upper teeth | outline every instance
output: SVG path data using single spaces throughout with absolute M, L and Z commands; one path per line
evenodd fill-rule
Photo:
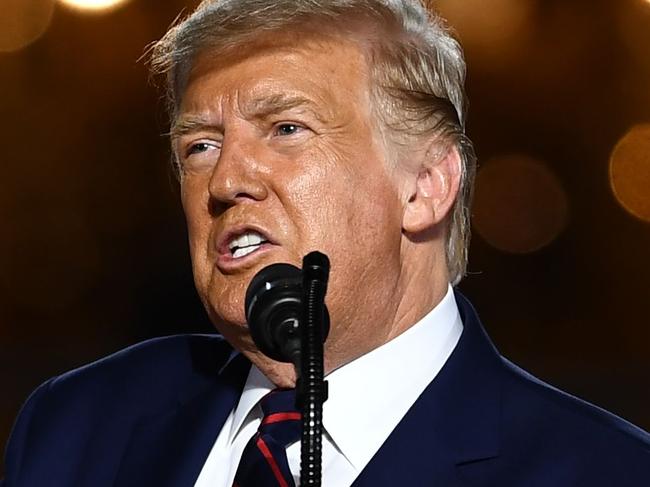
M 257 246 L 266 241 L 264 237 L 258 233 L 253 231 L 249 231 L 231 240 L 228 246 L 231 251 L 235 249 L 241 249 L 246 247 Z

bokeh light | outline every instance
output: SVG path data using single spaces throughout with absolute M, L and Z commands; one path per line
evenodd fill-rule
M 508 62 L 526 50 L 526 40 L 534 31 L 532 24 L 534 9 L 534 3 L 529 0 L 491 0 L 488 8 L 484 0 L 440 0 L 435 4 L 436 8 L 449 23 L 458 33 L 465 50 L 481 53 L 473 58 L 474 64 L 481 63 L 482 67 L 494 69 Z
M 611 188 L 616 198 L 623 208 L 633 215 L 643 220 L 650 222 L 650 124 L 636 125 L 618 142 L 611 155 L 609 173 Z
M 102 13 L 113 10 L 122 6 L 130 0 L 59 0 L 61 4 L 76 10 L 92 13 L 93 12 Z
M 54 0 L 2 0 L 1 6 L 2 10 L 0 17 L 0 51 L 9 52 L 18 50 L 27 46 L 35 41 L 45 33 L 51 21 L 54 8 Z
M 566 194 L 560 182 L 544 163 L 525 155 L 514 154 L 491 159 L 482 167 L 477 176 L 477 181 L 474 208 L 474 228 L 481 237 L 491 245 L 503 251 L 513 253 L 530 253 L 545 247 L 557 237 L 566 225 L 568 218 L 568 203 Z

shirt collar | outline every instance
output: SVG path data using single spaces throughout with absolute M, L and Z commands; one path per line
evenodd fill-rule
M 395 338 L 329 374 L 329 399 L 324 403 L 323 424 L 332 439 L 341 452 L 356 469 L 363 469 L 420 395 L 441 369 L 451 354 L 462 332 L 462 324 L 451 285 L 447 293 L 440 303 L 417 323 Z
M 234 412 L 231 430 L 229 436 L 229 442 L 232 443 L 240 430 L 246 422 L 251 420 L 255 417 L 250 414 L 264 396 L 276 387 L 272 383 L 254 364 L 250 370 L 242 393 L 238 404 Z
M 360 469 L 368 462 L 426 387 L 435 377 L 451 354 L 462 332 L 462 324 L 451 285 L 440 303 L 412 327 L 390 341 L 332 372 L 327 377 L 330 398 L 324 403 L 323 424 L 326 431 L 339 450 L 355 468 Z M 256 366 L 252 366 L 238 404 L 234 413 L 229 439 L 230 444 L 247 421 L 253 420 L 255 416 L 250 414 L 262 398 L 276 387 Z

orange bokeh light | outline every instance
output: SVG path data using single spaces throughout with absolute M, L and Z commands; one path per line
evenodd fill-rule
M 25 47 L 34 42 L 44 34 L 50 24 L 54 8 L 54 0 L 2 0 L 2 13 L 0 17 L 0 51 L 9 52 L 16 51 Z
M 568 219 L 568 199 L 560 182 L 545 163 L 525 155 L 511 154 L 489 160 L 478 173 L 473 211 L 473 225 L 478 234 L 492 246 L 506 252 L 520 254 L 530 253 L 539 250 L 554 241 L 564 228 Z
M 613 151 L 610 160 L 609 172 L 610 184 L 614 195 L 619 203 L 626 211 L 640 219 L 650 222 L 650 124 L 636 126 L 629 130 L 625 136 L 620 139 Z
M 479 63 L 486 69 L 494 69 L 516 58 L 524 52 L 527 44 L 527 40 L 533 30 L 531 26 L 534 4 L 529 0 L 491 0 L 488 6 L 484 0 L 438 0 L 434 6 L 458 33 L 464 48 L 468 51 L 480 52 L 480 56 L 474 59 L 474 64 Z
M 126 4 L 130 0 L 59 0 L 60 3 L 65 6 L 80 11 L 90 13 L 104 13 L 120 7 Z

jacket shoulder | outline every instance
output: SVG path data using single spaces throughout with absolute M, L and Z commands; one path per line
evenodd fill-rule
M 627 485 L 625 479 L 650 479 L 650 435 L 644 430 L 605 410 L 547 384 L 504 358 L 506 376 L 503 394 L 503 415 L 502 434 L 512 441 L 504 443 L 518 446 L 513 455 L 531 455 L 553 459 L 559 469 L 564 462 L 583 464 L 583 469 L 574 469 L 574 473 L 582 472 L 580 482 L 595 482 L 591 485 Z
M 67 401 L 81 394 L 90 398 L 106 400 L 119 398 L 122 402 L 135 395 L 142 396 L 142 400 L 163 399 L 169 394 L 176 398 L 180 392 L 186 391 L 191 394 L 193 389 L 200 388 L 212 382 L 233 351 L 232 347 L 219 335 L 177 335 L 151 339 L 131 346 L 96 361 L 53 378 L 47 384 L 48 394 L 51 398 L 59 396 L 65 397 Z M 140 402 L 137 397 L 132 397 L 136 402 Z
M 218 380 L 220 370 L 234 351 L 219 335 L 179 335 L 149 340 L 132 346 L 92 363 L 53 378 L 43 384 L 32 393 L 18 416 L 6 449 L 6 485 L 44 485 L 41 477 L 45 471 L 54 479 L 72 479 L 77 465 L 75 458 L 83 458 L 83 453 L 93 450 L 102 451 L 101 455 L 103 468 L 120 458 L 112 456 L 128 440 L 130 433 L 142 418 L 174 410 L 179 402 L 193 398 L 212 386 Z M 71 480 L 65 480 L 56 485 L 72 485 Z M 41 479 L 30 483 L 26 479 Z

